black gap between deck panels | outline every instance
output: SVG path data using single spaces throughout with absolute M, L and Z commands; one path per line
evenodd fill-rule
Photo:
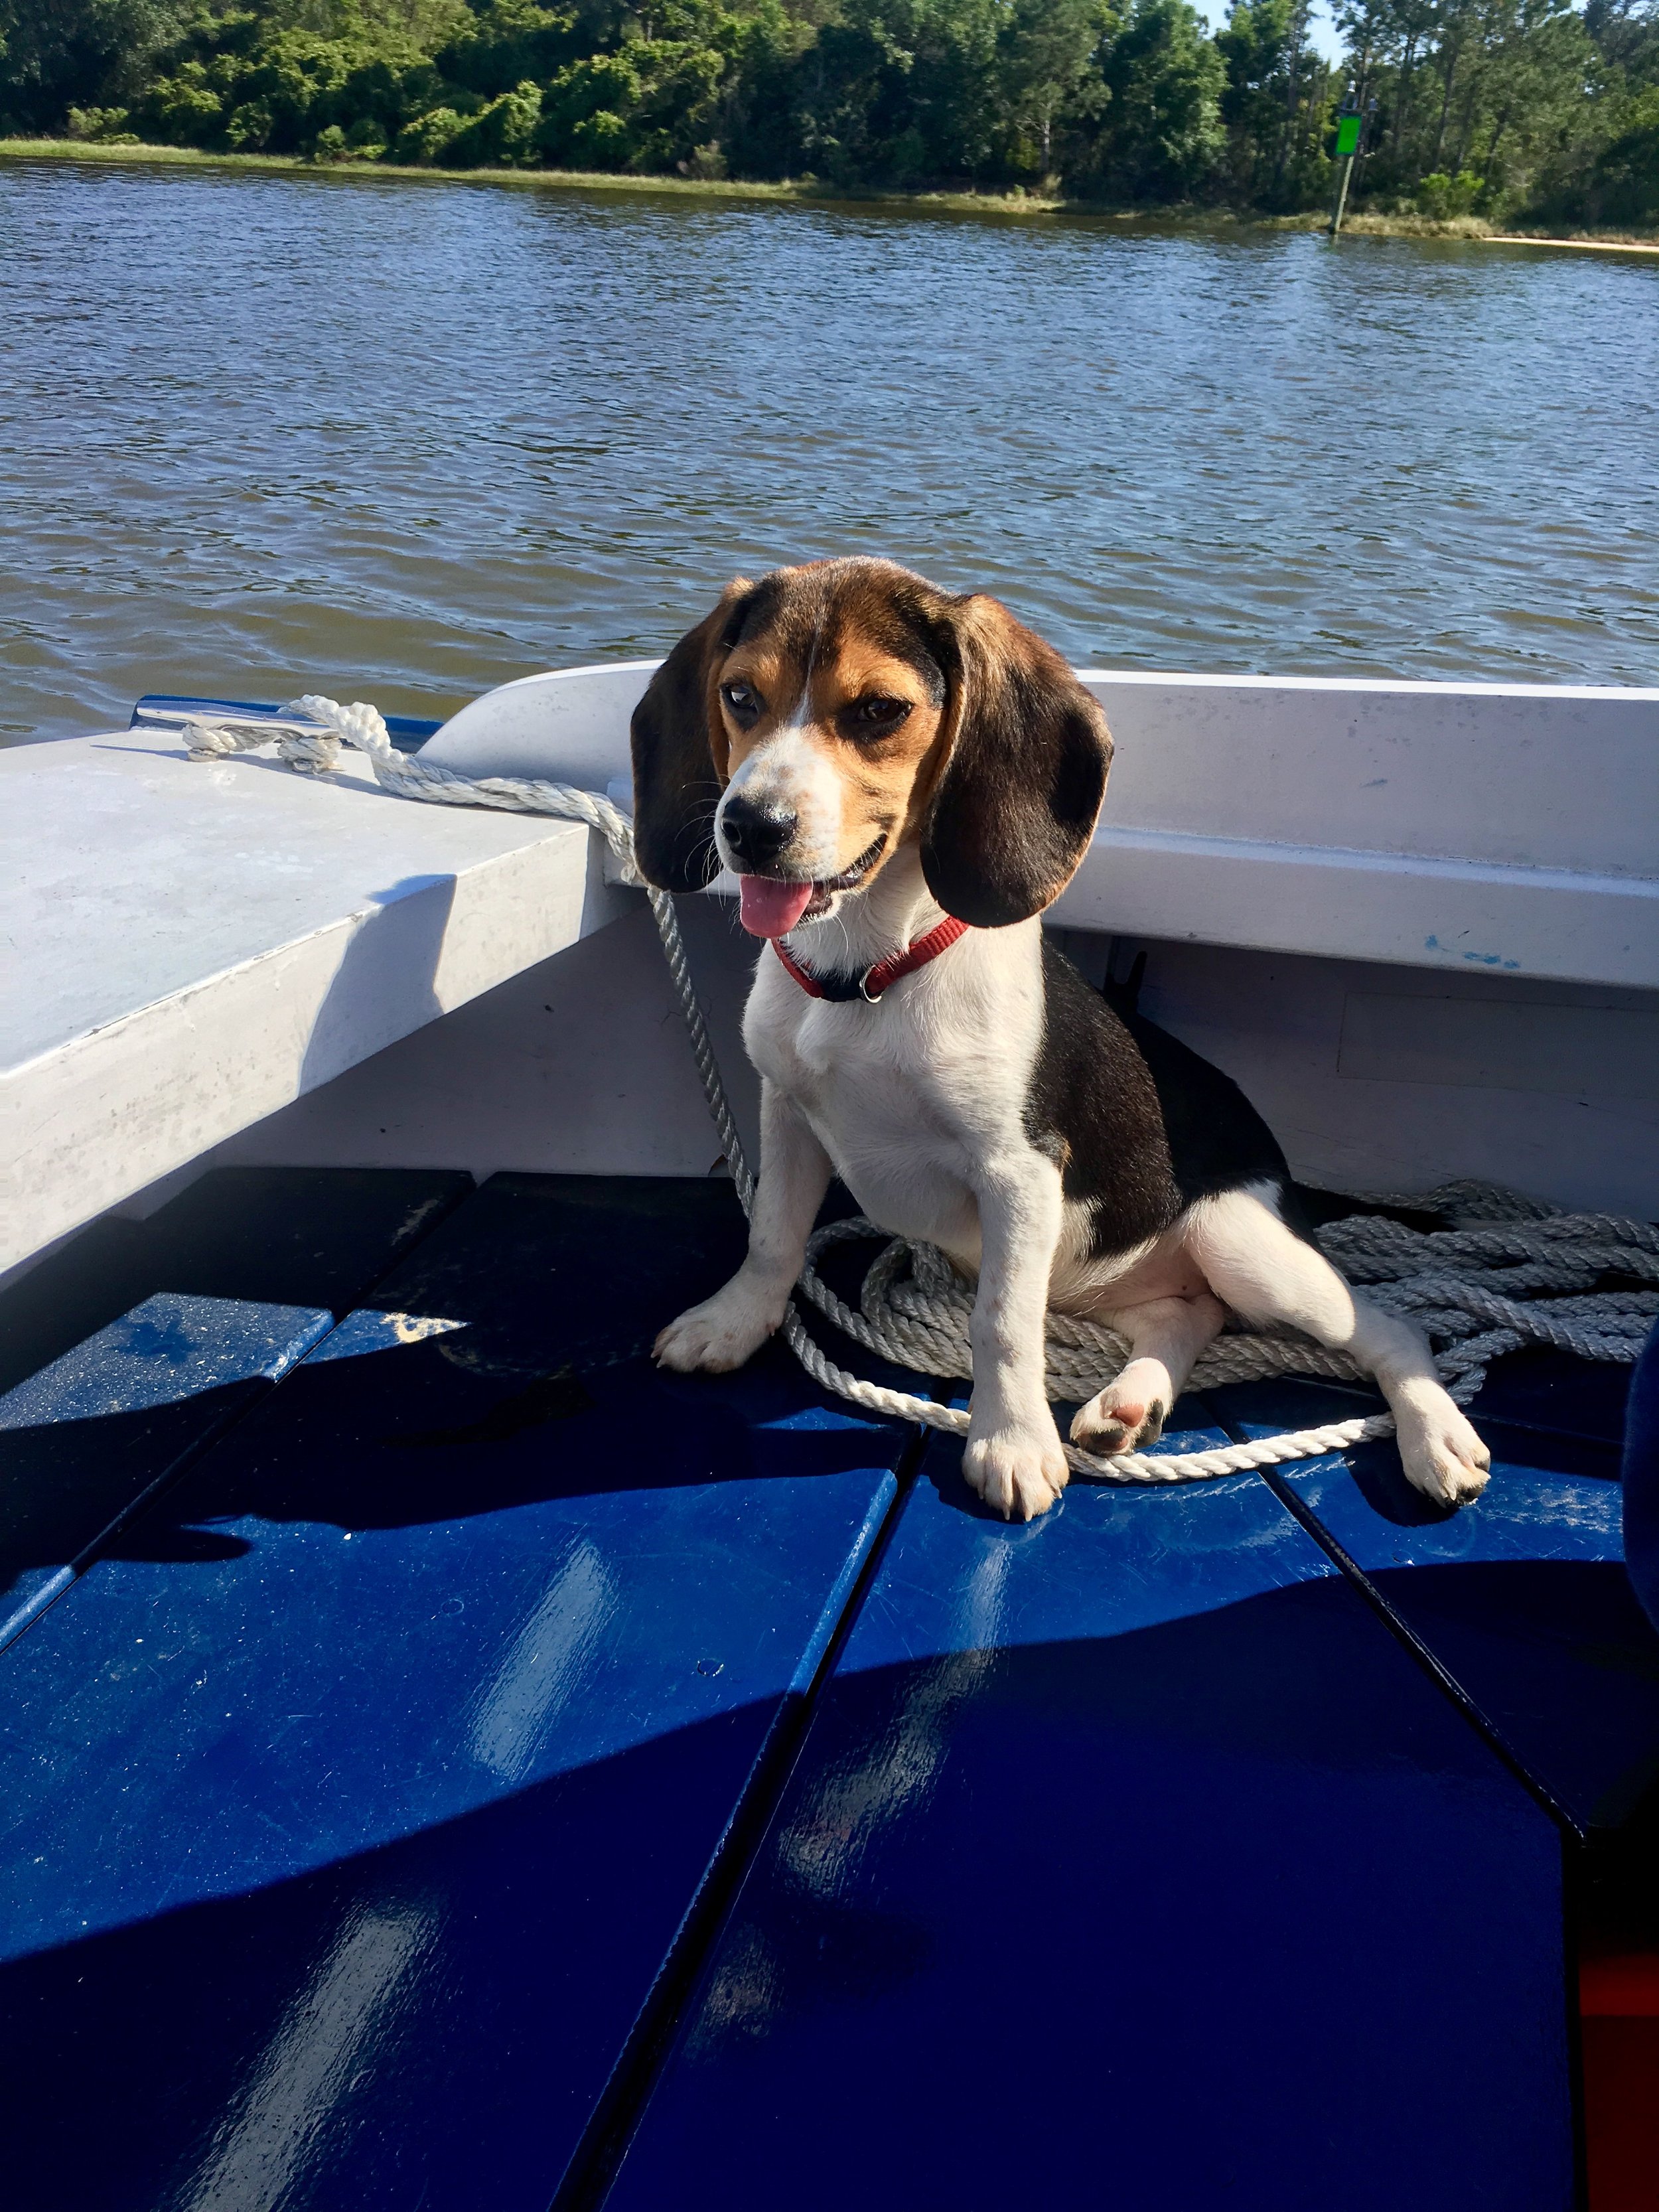
M 1521 1356 L 1508 1376 L 1497 1370 L 1470 1410 L 1492 1454 L 1492 1477 L 1481 1498 L 1454 1513 L 1407 1484 L 1392 1438 L 1267 1469 L 1269 1483 L 1369 1596 L 1389 1623 L 1573 1836 L 1617 1829 L 1632 1817 L 1659 1776 L 1659 1638 L 1639 1608 L 1624 1567 L 1615 1424 L 1629 1370 L 1599 1363 Z M 1381 1403 L 1369 1394 L 1321 1382 L 1279 1380 L 1224 1387 L 1210 1395 L 1230 1432 L 1241 1439 L 1331 1421 Z

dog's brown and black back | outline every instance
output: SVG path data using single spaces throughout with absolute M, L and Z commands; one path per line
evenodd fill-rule
M 1194 1201 L 1237 1189 L 1267 1188 L 1276 1194 L 1285 1219 L 1300 1231 L 1303 1226 L 1287 1164 L 1270 1129 L 1236 1082 L 1177 1039 L 1140 1015 L 1116 1011 L 1046 939 L 1043 946 L 1044 1030 L 1030 1089 L 1026 1123 L 1033 1142 L 1060 1164 L 1064 1195 L 1092 1209 L 1092 1253 L 1121 1251 L 1165 1232 Z

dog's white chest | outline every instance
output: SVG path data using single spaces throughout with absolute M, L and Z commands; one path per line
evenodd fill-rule
M 771 958 L 763 958 L 745 1013 L 744 1042 L 758 1071 L 794 1100 L 866 1213 L 891 1232 L 935 1243 L 969 1266 L 978 1264 L 979 1235 L 975 1168 L 990 1146 L 1024 1146 L 1024 1106 L 1041 1036 L 1040 973 L 1023 945 L 980 942 L 959 947 L 964 957 L 952 968 L 955 953 L 904 980 L 878 1006 L 810 999 Z

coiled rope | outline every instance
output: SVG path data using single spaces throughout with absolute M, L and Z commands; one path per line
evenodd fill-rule
M 1633 1363 L 1659 1310 L 1659 1289 L 1594 1291 L 1606 1273 L 1659 1285 L 1659 1228 L 1618 1216 L 1570 1213 L 1484 1183 L 1462 1181 L 1422 1195 L 1367 1194 L 1366 1202 L 1440 1212 L 1458 1224 L 1449 1231 L 1419 1232 L 1384 1215 L 1351 1216 L 1323 1229 L 1319 1242 L 1331 1261 L 1378 1304 L 1415 1321 L 1428 1334 L 1440 1376 L 1455 1401 L 1466 1405 L 1480 1389 L 1492 1358 L 1528 1344 L 1547 1344 L 1587 1359 Z M 191 760 L 209 762 L 275 743 L 277 755 L 296 771 L 321 776 L 340 768 L 343 745 L 363 753 L 382 787 L 403 798 L 542 814 L 583 823 L 606 839 L 627 883 L 643 888 L 650 902 L 711 1114 L 744 1211 L 752 1212 L 755 1188 L 693 982 L 672 898 L 638 875 L 629 817 L 606 797 L 557 781 L 502 777 L 471 779 L 396 749 L 378 710 L 309 694 L 260 722 L 190 717 L 182 725 Z M 933 1246 L 890 1238 L 867 1271 L 855 1310 L 823 1282 L 818 1262 L 837 1244 L 887 1235 L 860 1216 L 818 1229 L 809 1242 L 798 1291 L 823 1316 L 874 1357 L 943 1379 L 971 1378 L 972 1286 Z M 1065 1445 L 1071 1468 L 1093 1479 L 1164 1484 L 1218 1477 L 1311 1457 L 1394 1432 L 1393 1415 L 1382 1413 L 1200 1452 L 1099 1456 Z M 1230 1329 L 1207 1346 L 1193 1370 L 1192 1389 L 1291 1373 L 1355 1381 L 1365 1374 L 1352 1360 L 1292 1331 L 1259 1334 Z M 819 1385 L 870 1411 L 964 1436 L 967 1411 L 854 1376 L 831 1360 L 808 1333 L 792 1299 L 781 1329 L 801 1366 Z M 1129 1358 L 1127 1340 L 1098 1323 L 1050 1310 L 1047 1322 L 1047 1390 L 1051 1401 L 1086 1401 Z

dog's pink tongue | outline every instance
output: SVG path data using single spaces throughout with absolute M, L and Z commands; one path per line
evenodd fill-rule
M 813 894 L 812 883 L 785 882 L 750 874 L 739 877 L 741 926 L 751 933 L 768 939 L 783 937 L 799 920 Z

